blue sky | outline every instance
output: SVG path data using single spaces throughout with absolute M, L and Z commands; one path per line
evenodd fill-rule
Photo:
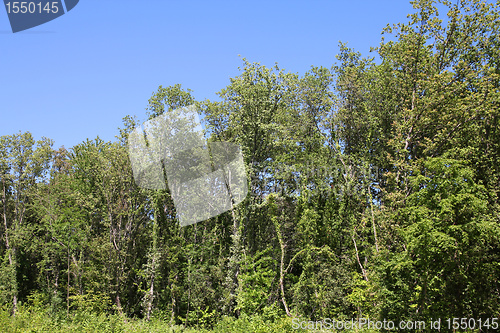
M 167 86 L 179 83 L 184 87 L 192 89 L 196 100 L 217 99 L 215 93 L 229 84 L 229 78 L 239 75 L 238 67 L 242 65 L 240 56 L 271 67 L 275 62 L 287 71 L 304 74 L 312 65 L 330 67 L 335 61 L 339 39 L 369 57 L 369 47 L 379 45 L 381 29 L 387 24 L 405 21 L 407 14 L 413 11 L 410 2 L 400 0 L 360 1 L 240 1 L 80 0 L 79 4 L 70 12 L 50 22 L 26 31 L 12 34 L 6 11 L 0 7 L 0 136 L 29 131 L 38 139 L 44 136 L 54 140 L 56 148 L 63 145 L 69 148 L 89 138 L 93 139 L 98 136 L 105 140 L 114 140 L 124 115 L 136 115 L 144 121 L 147 102 L 159 85 Z

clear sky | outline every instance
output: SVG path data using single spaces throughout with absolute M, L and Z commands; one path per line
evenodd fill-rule
M 310 1 L 247 1 L 87 0 L 80 0 L 79 4 L 68 13 L 50 22 L 23 32 L 12 34 L 5 8 L 0 9 L 0 136 L 29 131 L 38 139 L 44 136 L 55 140 L 55 148 L 63 145 L 69 148 L 89 138 L 93 139 L 98 136 L 105 140 L 114 140 L 124 116 L 133 115 L 144 121 L 147 102 L 159 85 L 167 86 L 179 83 L 185 88 L 191 88 L 196 100 L 217 99 L 215 93 L 229 84 L 229 78 L 237 76 L 242 62 L 239 56 L 271 67 L 275 62 L 287 71 L 303 74 L 313 65 L 331 67 L 338 52 L 338 41 L 342 41 L 369 57 L 369 47 L 379 45 L 381 29 L 387 24 L 406 21 L 406 15 L 413 11 L 409 1 L 398 0 Z

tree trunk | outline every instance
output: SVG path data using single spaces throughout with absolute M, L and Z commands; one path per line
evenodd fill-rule
M 281 229 L 279 225 L 279 223 L 276 217 L 274 217 L 273 220 L 274 225 L 277 233 L 277 237 L 280 245 L 281 254 L 280 263 L 280 282 L 281 300 L 285 309 L 286 313 L 289 317 L 293 317 L 289 310 L 286 300 L 284 288 L 284 276 L 285 272 L 284 268 L 285 252 L 286 245 L 283 240 L 283 238 L 281 234 Z
M 3 219 L 5 231 L 5 240 L 6 250 L 8 253 L 9 265 L 12 269 L 13 267 L 14 275 L 9 278 L 13 279 L 14 292 L 13 290 L 13 307 L 12 312 L 15 316 L 17 309 L 17 283 L 15 273 L 16 273 L 15 264 L 15 256 L 16 248 L 14 247 L 11 248 L 11 244 L 9 242 L 9 231 L 7 219 L 7 211 L 6 204 L 7 206 L 6 189 L 5 178 L 3 178 L 3 189 L 2 193 L 3 209 Z

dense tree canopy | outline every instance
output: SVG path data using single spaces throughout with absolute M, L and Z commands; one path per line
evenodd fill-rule
M 434 318 L 492 318 L 500 316 L 500 39 L 499 6 L 476 0 L 443 1 L 417 0 L 407 22 L 386 27 L 375 58 L 367 58 L 343 44 L 332 68 L 313 67 L 302 76 L 244 60 L 238 76 L 219 92 L 219 101 L 196 101 L 189 90 L 178 85 L 159 88 L 148 102 L 148 120 L 183 106 L 196 105 L 203 119 L 207 142 L 227 141 L 241 145 L 250 189 L 245 200 L 226 213 L 186 227 L 180 228 L 170 190 L 150 190 L 137 187 L 127 153 L 127 136 L 140 122 L 127 115 L 115 143 L 95 138 L 68 149 L 53 149 L 50 139 L 35 141 L 29 132 L 0 137 L 0 301 L 15 315 L 20 303 L 38 300 L 54 313 L 86 311 L 149 319 L 156 316 L 172 324 L 210 327 L 226 316 L 240 318 L 257 314 L 270 321 L 287 316 L 313 319 L 366 317 L 383 320 L 430 320 Z

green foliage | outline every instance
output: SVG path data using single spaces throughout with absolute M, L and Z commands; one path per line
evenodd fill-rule
M 493 285 L 497 283 L 481 273 L 485 271 L 492 273 L 491 258 L 485 257 L 485 243 L 489 248 L 498 246 L 500 239 L 500 229 L 493 216 L 487 213 L 487 197 L 485 187 L 474 182 L 474 174 L 471 169 L 454 160 L 439 158 L 433 158 L 424 162 L 421 173 L 410 178 L 414 191 L 408 198 L 408 204 L 400 211 L 404 219 L 400 224 L 406 246 L 405 257 L 408 262 L 406 268 L 411 273 L 407 278 L 408 291 L 412 295 L 408 301 L 409 311 L 415 311 L 422 319 L 452 314 L 456 315 L 483 316 L 490 312 L 487 303 L 469 298 L 486 284 Z
M 99 314 L 97 315 L 104 314 L 110 312 L 112 304 L 111 300 L 108 294 L 90 292 L 83 295 L 76 295 L 70 296 L 71 308 L 80 312 L 85 312 Z
M 292 323 L 291 318 L 284 318 L 273 321 L 267 321 L 258 316 L 249 316 L 245 315 L 237 319 L 229 317 L 225 317 L 214 327 L 213 332 L 218 333 L 233 332 L 237 333 L 252 332 L 260 333 L 275 332 L 299 332 L 304 330 L 296 330 L 292 328 Z
M 248 257 L 243 263 L 239 276 L 239 285 L 240 289 L 238 293 L 237 304 L 237 308 L 241 314 L 249 315 L 261 313 L 266 315 L 270 315 L 269 311 L 273 310 L 272 304 L 269 304 L 268 296 L 272 287 L 273 280 L 276 278 L 275 274 L 274 261 L 269 255 L 269 250 L 265 251 L 259 252 L 252 257 Z
M 444 1 L 415 0 L 408 21 L 385 27 L 380 45 L 374 49 L 379 60 L 370 59 L 341 43 L 337 62 L 331 68 L 313 67 L 302 75 L 244 60 L 239 72 L 219 94 L 219 101 L 195 101 L 190 90 L 177 85 L 157 88 L 149 100 L 145 117 L 149 119 L 194 104 L 201 109 L 208 142 L 227 141 L 241 145 L 250 190 L 245 200 L 227 212 L 203 222 L 180 228 L 171 194 L 177 187 L 154 191 L 137 187 L 127 152 L 127 136 L 139 123 L 135 117 L 126 116 L 115 143 L 91 138 L 70 149 L 53 150 L 47 138 L 36 142 L 29 132 L 0 137 L 0 305 L 0 330 L 7 332 L 69 331 L 82 332 L 211 332 L 292 332 L 291 317 L 315 321 L 325 318 L 348 319 L 366 317 L 398 321 L 453 317 L 490 318 L 500 316 L 500 74 L 499 5 L 478 0 Z

